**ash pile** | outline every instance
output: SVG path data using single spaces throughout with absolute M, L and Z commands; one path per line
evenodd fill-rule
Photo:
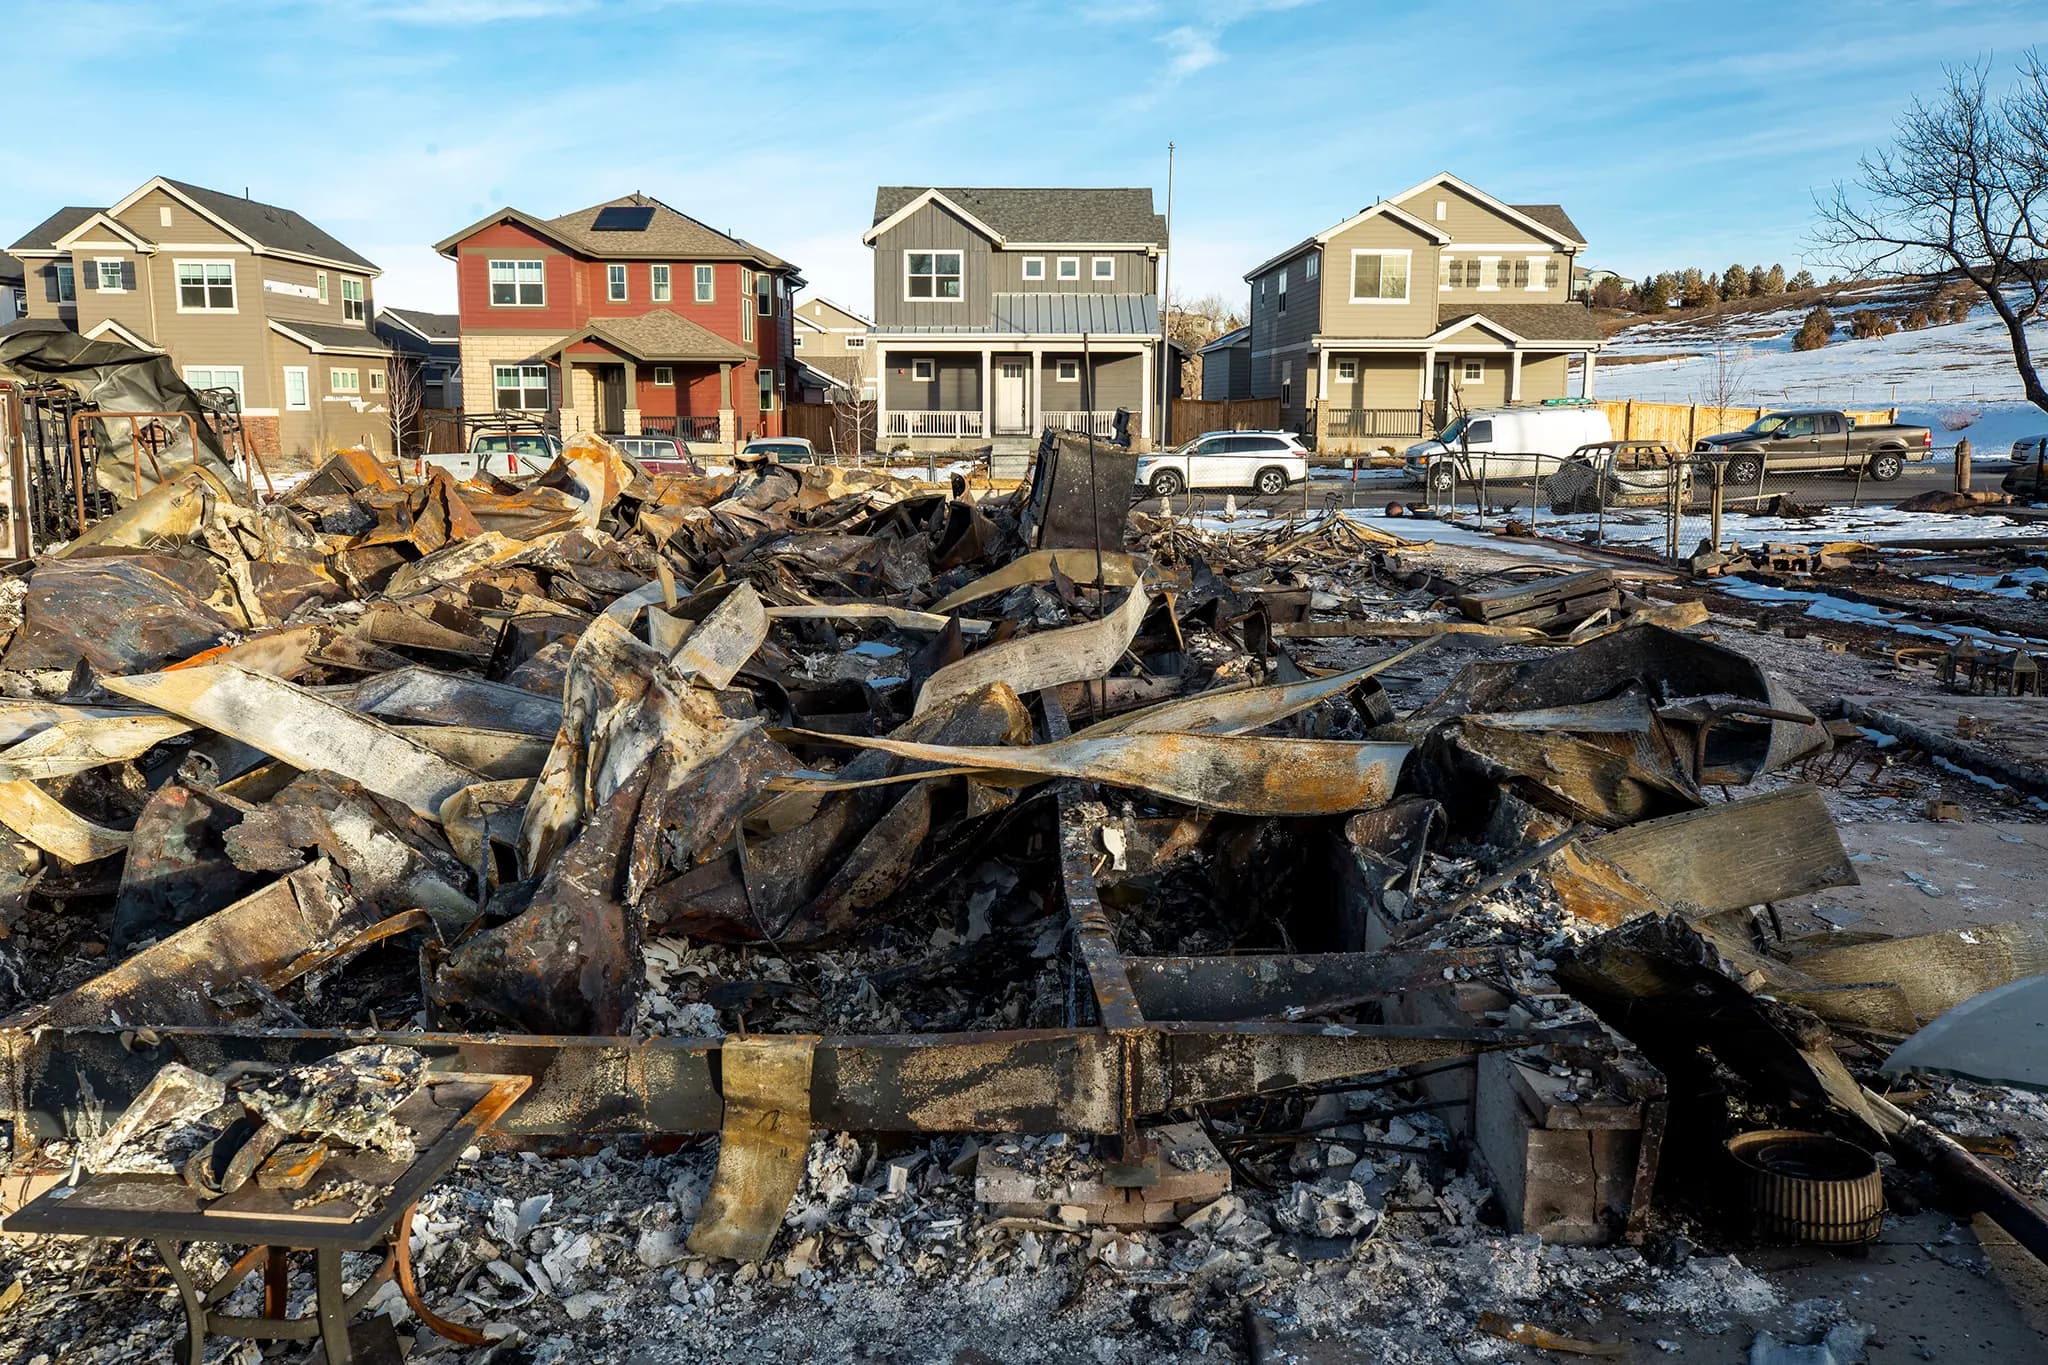
M 1638 597 L 1605 571 L 1462 600 L 1397 538 L 1345 516 L 1234 538 L 1131 514 L 1129 456 L 1056 441 L 1012 493 L 833 466 L 660 479 L 587 437 L 536 479 L 405 482 L 353 452 L 267 505 L 194 468 L 8 578 L 0 682 L 0 889 L 13 1190 L 136 1167 L 217 1184 L 232 1158 L 234 1105 L 315 1088 L 320 1124 L 255 1124 L 274 1143 L 402 1144 L 373 1101 L 299 1075 L 337 1054 L 399 1074 L 519 1075 L 531 1088 L 419 1209 L 411 1249 L 430 1297 L 494 1344 L 460 1348 L 416 1323 L 414 1355 L 480 1360 L 745 1359 L 923 1342 L 937 1359 L 1065 1359 L 1046 1325 L 1107 1343 L 1086 1359 L 1280 1359 L 1325 1336 L 1422 1360 L 1582 1346 L 1613 1313 L 1731 1328 L 1773 1297 L 1733 1254 L 1759 1240 L 1866 1241 L 1909 1164 L 1921 1195 L 2039 1216 L 1955 1142 L 1882 1097 L 1890 1048 L 1966 999 L 2042 970 L 2040 924 L 1849 944 L 1788 939 L 1772 907 L 1856 878 L 1820 796 L 1782 773 L 1832 745 L 1832 730 L 1745 656 L 1697 633 L 1701 609 Z M 79 1292 L 161 1285 L 147 1252 L 43 1239 L 14 1261 L 23 1291 L 0 1328 L 63 1345 L 62 1359 L 128 1359 L 152 1320 Z M 1817 1222 L 1796 1212 L 1805 1140 L 1862 1154 L 1854 1198 Z M 950 1323 L 994 1316 L 1016 1334 L 991 1356 L 946 1354 Z M 1843 1330 L 1842 1314 L 1814 1308 L 1801 1328 Z

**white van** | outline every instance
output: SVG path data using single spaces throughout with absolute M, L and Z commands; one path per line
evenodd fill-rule
M 1550 474 L 1579 447 L 1614 440 L 1605 409 L 1590 402 L 1572 402 L 1470 411 L 1452 422 L 1437 438 L 1408 447 L 1404 455 L 1407 474 L 1445 492 L 1456 482 L 1531 480 Z

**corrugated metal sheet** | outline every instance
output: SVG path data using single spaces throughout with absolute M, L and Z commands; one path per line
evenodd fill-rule
M 1156 296 L 1147 294 L 1047 293 L 1000 293 L 993 295 L 993 322 L 988 326 L 878 326 L 873 331 L 883 335 L 945 335 L 1020 334 L 1050 336 L 1109 335 L 1156 335 L 1160 322 Z

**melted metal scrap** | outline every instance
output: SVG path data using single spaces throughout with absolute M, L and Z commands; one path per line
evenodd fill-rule
M 380 1150 L 404 1161 L 415 1155 L 412 1133 L 393 1118 L 394 1111 L 416 1092 L 426 1077 L 427 1059 L 414 1049 L 390 1045 L 370 1045 L 350 1049 L 278 1074 L 243 1081 L 235 1093 L 249 1111 L 286 1135 L 317 1135 L 355 1147 Z

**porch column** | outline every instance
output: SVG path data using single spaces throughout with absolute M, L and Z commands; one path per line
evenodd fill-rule
M 1313 438 L 1316 450 L 1321 453 L 1327 450 L 1327 436 L 1329 400 L 1329 351 L 1319 346 L 1316 350 L 1317 360 L 1317 379 L 1316 383 L 1317 405 L 1317 416 Z M 1354 383 L 1354 395 L 1359 387 Z
M 1591 350 L 1583 351 L 1582 386 L 1582 397 L 1592 400 L 1595 396 L 1595 352 Z
M 983 348 L 980 354 L 981 375 L 979 389 L 982 439 L 993 441 L 992 410 L 992 348 Z
M 732 362 L 720 362 L 720 386 L 719 441 L 730 448 L 737 442 L 737 423 L 733 405 Z
M 565 348 L 557 357 L 559 365 L 561 390 L 559 402 L 559 435 L 564 439 L 585 429 L 585 414 L 580 402 L 581 396 L 578 390 L 576 370 L 568 352 Z
M 875 395 L 874 400 L 876 445 L 878 454 L 886 454 L 888 449 L 888 358 L 887 349 L 871 338 L 868 347 L 869 359 L 864 363 L 871 366 L 875 381 Z
M 1418 381 L 1418 412 L 1422 413 L 1431 401 L 1430 385 L 1436 358 L 1436 351 L 1431 347 L 1422 352 L 1421 366 Z M 1434 433 L 1426 429 L 1441 420 L 1441 414 L 1430 412 L 1422 422 L 1424 429 L 1422 433 L 1426 438 Z
M 641 412 L 638 394 L 638 371 L 636 361 L 627 358 L 623 363 L 624 383 L 624 404 L 622 408 L 622 435 L 638 435 L 641 431 Z
M 1030 432 L 1034 437 L 1043 431 L 1045 423 L 1044 415 L 1043 362 L 1044 353 L 1042 347 L 1029 352 L 1031 369 L 1030 390 L 1031 395 L 1030 410 Z
M 1153 380 L 1155 347 L 1148 342 L 1141 351 L 1141 384 L 1144 397 L 1139 406 L 1139 422 L 1137 435 L 1149 442 L 1153 435 L 1153 416 L 1156 405 L 1153 399 L 1159 391 Z
M 1522 393 L 1521 372 L 1522 368 L 1522 353 L 1518 348 L 1510 352 L 1506 399 L 1510 403 L 1520 400 Z

